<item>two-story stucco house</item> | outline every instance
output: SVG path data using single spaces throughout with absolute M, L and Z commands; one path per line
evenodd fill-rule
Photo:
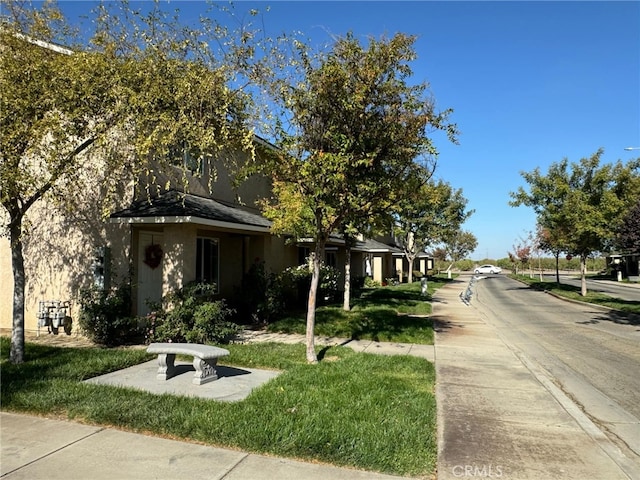
M 38 315 L 43 303 L 69 302 L 72 320 L 77 314 L 80 290 L 92 284 L 109 287 L 130 277 L 133 295 L 133 315 L 147 314 L 149 301 L 157 301 L 171 291 L 193 281 L 213 282 L 223 298 L 240 286 L 243 276 L 255 261 L 263 262 L 267 271 L 277 272 L 302 263 L 313 245 L 303 242 L 292 242 L 271 234 L 269 221 L 261 215 L 257 202 L 271 193 L 267 178 L 251 177 L 235 189 L 229 173 L 221 164 L 216 166 L 215 181 L 211 182 L 206 163 L 199 172 L 183 171 L 184 165 L 175 165 L 177 176 L 187 178 L 186 184 L 174 183 L 172 188 L 149 195 L 145 188 L 123 187 L 121 202 L 106 219 L 102 214 L 99 199 L 105 174 L 97 163 L 78 187 L 78 200 L 72 210 L 64 210 L 45 199 L 34 205 L 28 215 L 30 230 L 24 241 L 26 279 L 25 330 L 39 330 Z M 353 276 L 369 275 L 379 283 L 404 271 L 400 250 L 385 243 L 373 240 L 362 240 L 351 251 L 351 271 Z M 12 324 L 12 278 L 9 241 L 4 237 L 0 241 L 0 328 L 9 329 Z M 345 259 L 344 241 L 334 236 L 327 246 L 325 261 L 343 272 Z M 258 148 L 275 148 L 256 137 Z M 418 268 L 426 273 L 427 266 L 423 259 Z

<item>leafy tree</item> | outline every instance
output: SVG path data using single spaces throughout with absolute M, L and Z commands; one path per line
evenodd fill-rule
M 273 220 L 273 231 L 312 238 L 315 244 L 306 320 L 306 358 L 311 363 L 317 362 L 314 344 L 315 310 L 320 268 L 327 240 L 331 234 L 342 233 L 348 239 L 365 226 L 361 220 L 382 210 L 396 199 L 402 191 L 402 180 L 419 166 L 415 163 L 438 154 L 427 134 L 428 129 L 442 129 L 453 139 L 456 133 L 455 126 L 445 121 L 449 112 L 437 113 L 432 100 L 425 95 L 427 84 L 409 85 L 406 80 L 412 75 L 408 63 L 416 58 L 412 47 L 415 37 L 398 34 L 389 40 L 370 40 L 366 49 L 351 34 L 337 40 L 331 51 L 310 57 L 303 45 L 299 45 L 300 69 L 298 78 L 285 78 L 276 93 L 281 105 L 286 108 L 282 118 L 290 121 L 291 131 L 286 131 L 284 119 L 275 135 L 279 151 L 275 151 L 265 166 L 273 179 L 274 194 L 272 202 L 265 207 L 265 215 Z
M 538 235 L 537 239 L 539 247 L 542 251 L 550 252 L 553 256 L 555 260 L 556 284 L 560 284 L 559 272 L 560 268 L 560 256 L 563 250 L 560 245 L 564 244 L 560 236 L 564 234 L 564 228 L 551 229 L 538 224 L 537 229 Z
M 617 232 L 616 245 L 620 250 L 631 253 L 636 253 L 640 252 L 640 198 L 633 207 L 626 213 L 620 226 Z
M 640 160 L 632 161 L 625 165 L 620 161 L 610 164 L 600 165 L 603 149 L 590 156 L 570 165 L 566 159 L 551 166 L 547 175 L 541 175 L 539 169 L 522 175 L 530 186 L 529 193 L 521 186 L 517 192 L 511 194 L 513 200 L 509 203 L 513 206 L 523 205 L 532 206 L 537 213 L 539 225 L 549 230 L 558 228 L 558 235 L 550 238 L 555 244 L 554 246 L 580 258 L 581 277 L 581 294 L 586 296 L 586 260 L 592 253 L 610 250 L 614 244 L 616 227 L 621 224 L 624 213 L 636 202 L 640 194 Z
M 430 180 L 416 188 L 412 193 L 399 201 L 395 208 L 396 215 L 394 228 L 396 240 L 400 245 L 409 264 L 408 281 L 413 282 L 412 266 L 418 254 L 432 245 L 445 241 L 459 231 L 461 226 L 474 211 L 466 211 L 467 200 L 462 196 L 462 189 L 455 190 L 447 183 L 441 180 L 437 182 Z
M 85 173 L 90 154 L 98 152 L 105 172 L 105 209 L 117 194 L 117 187 L 121 181 L 153 180 L 158 172 L 170 172 L 173 161 L 169 152 L 177 145 L 188 145 L 191 156 L 215 169 L 213 160 L 223 149 L 231 147 L 254 152 L 248 128 L 251 97 L 239 87 L 239 76 L 249 83 L 257 81 L 261 75 L 269 76 L 266 66 L 253 60 L 256 48 L 247 29 L 238 36 L 210 20 L 195 29 L 183 27 L 176 18 L 163 12 L 159 2 L 145 5 L 146 12 L 131 10 L 127 2 L 101 4 L 92 16 L 95 31 L 89 45 L 78 44 L 70 27 L 54 3 L 45 2 L 40 9 L 30 8 L 29 4 L 11 2 L 3 8 L 4 17 L 0 34 L 0 95 L 3 114 L 1 128 L 0 202 L 6 215 L 2 219 L 11 244 L 14 287 L 11 362 L 21 363 L 24 359 L 24 326 L 25 274 L 22 243 L 28 232 L 28 212 L 35 203 L 47 199 L 73 203 L 74 182 Z M 73 45 L 73 49 L 59 48 L 54 44 Z M 210 47 L 217 44 L 224 45 L 224 51 Z
M 524 269 L 524 267 L 529 264 L 531 256 L 531 245 L 529 245 L 525 239 L 520 238 L 520 242 L 513 246 L 513 252 L 509 252 L 509 258 L 511 262 L 515 265 L 516 275 L 518 272 L 518 266 L 522 265 Z
M 463 259 L 477 248 L 478 243 L 476 237 L 471 232 L 458 229 L 444 239 L 444 244 L 445 260 L 446 256 L 451 257 L 452 265 L 456 262 Z M 448 270 L 450 271 L 451 265 Z

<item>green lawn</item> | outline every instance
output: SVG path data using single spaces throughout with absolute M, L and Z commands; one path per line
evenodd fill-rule
M 513 275 L 513 277 L 520 281 L 529 285 L 534 288 L 552 293 L 558 296 L 578 301 L 595 304 L 630 313 L 640 314 L 640 302 L 623 300 L 601 293 L 587 290 L 587 296 L 582 296 L 579 287 L 566 284 L 557 284 L 555 279 L 542 281 L 538 278 L 531 278 L 526 275 Z
M 26 363 L 15 366 L 8 361 L 10 339 L 3 336 L 0 340 L 2 380 L 0 403 L 3 410 L 58 416 L 95 424 L 116 426 L 128 430 L 197 441 L 207 444 L 281 456 L 311 460 L 404 476 L 432 476 L 435 472 L 437 452 L 436 407 L 434 391 L 435 374 L 434 365 L 424 359 L 407 356 L 385 356 L 355 352 L 345 347 L 318 348 L 319 364 L 310 366 L 305 360 L 305 346 L 268 343 L 224 346 L 231 351 L 226 365 L 283 370 L 283 374 L 253 391 L 244 401 L 232 403 L 167 395 L 155 395 L 125 388 L 84 384 L 82 380 L 127 367 L 153 358 L 142 349 L 120 348 L 62 348 L 26 343 Z M 427 343 L 433 343 L 431 320 L 405 315 L 430 313 L 430 305 L 420 294 L 420 283 L 368 290 L 354 302 L 353 311 L 343 315 L 338 307 L 320 308 L 317 334 Z M 429 281 L 429 294 L 440 285 L 445 281 Z
M 429 278 L 427 296 L 422 296 L 420 282 L 393 286 L 365 289 L 359 297 L 352 300 L 352 307 L 350 311 L 344 311 L 341 304 L 317 307 L 315 334 L 324 336 L 423 344 L 433 344 L 433 327 L 431 319 L 427 317 L 431 312 L 431 297 L 434 291 L 444 285 L 448 280 Z M 294 333 L 304 334 L 306 327 L 306 311 L 288 316 L 269 325 L 269 330 L 273 332 Z

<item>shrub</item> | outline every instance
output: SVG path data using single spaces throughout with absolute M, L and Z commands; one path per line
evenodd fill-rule
M 141 335 L 137 318 L 131 316 L 131 286 L 127 283 L 123 283 L 113 289 L 105 290 L 93 287 L 81 290 L 80 303 L 79 325 L 84 335 L 95 343 L 107 346 L 117 346 L 140 340 Z
M 474 267 L 474 263 L 472 260 L 468 259 L 464 259 L 457 262 L 456 263 L 456 267 L 461 271 L 471 271 Z
M 264 262 L 256 261 L 242 279 L 241 287 L 236 289 L 231 301 L 236 314 L 235 316 L 240 323 L 265 324 L 284 312 L 284 294 L 275 274 L 266 274 Z
M 267 324 L 282 317 L 288 312 L 305 306 L 310 286 L 311 272 L 307 264 L 288 268 L 277 274 L 267 274 L 264 267 L 264 262 L 256 261 L 244 276 L 241 288 L 236 289 L 231 301 L 240 323 Z M 334 301 L 339 293 L 340 271 L 324 264 L 321 268 L 318 290 L 318 299 L 322 302 Z M 365 279 L 361 277 L 359 282 L 360 288 Z
M 190 284 L 169 294 L 163 298 L 162 304 L 152 304 L 152 311 L 147 317 L 147 342 L 182 342 L 205 343 L 226 343 L 240 331 L 240 327 L 227 319 L 233 315 L 234 310 L 227 307 L 224 300 L 214 300 L 215 286 L 208 284 Z
M 295 285 L 296 290 L 299 303 L 305 304 L 309 292 L 312 273 L 307 263 L 296 267 L 289 267 L 283 271 L 278 280 L 288 286 Z M 336 268 L 322 264 L 320 271 L 320 275 L 317 298 L 321 301 L 330 302 L 338 298 L 339 288 L 340 273 Z
M 380 287 L 381 285 L 381 283 L 377 281 L 376 281 L 372 278 L 367 276 L 367 277 L 364 278 L 364 287 L 369 288 L 373 288 Z

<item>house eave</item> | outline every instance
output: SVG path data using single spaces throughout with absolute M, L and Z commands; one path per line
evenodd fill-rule
M 192 216 L 150 216 L 148 217 L 117 217 L 109 219 L 111 223 L 135 225 L 181 224 L 193 224 L 224 229 L 266 233 L 271 232 L 269 227 L 246 224 L 241 224 L 208 219 Z

